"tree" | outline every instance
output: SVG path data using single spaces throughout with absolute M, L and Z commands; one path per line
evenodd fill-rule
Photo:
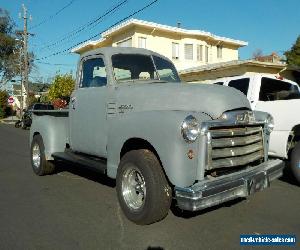
M 5 117 L 5 113 L 2 107 L 0 105 L 0 119 Z
M 49 103 L 50 102 L 49 98 L 47 94 L 42 94 L 40 98 L 40 102 L 45 103 Z
M 292 65 L 299 66 L 300 68 L 300 35 L 299 35 L 295 43 L 291 48 L 291 49 L 285 52 L 284 55 L 286 56 L 287 60 L 287 64 Z
M 35 97 L 34 93 L 30 92 L 29 91 L 28 102 L 28 106 L 29 106 L 37 102 L 39 102 L 39 99 Z
M 255 50 L 252 55 L 252 58 L 256 60 L 257 59 L 258 59 L 263 56 L 263 54 L 262 50 L 258 48 L 258 49 Z
M 1 118 L 5 117 L 6 109 L 7 111 L 8 102 L 8 98 L 9 96 L 7 92 L 5 91 L 0 90 L 0 118 Z
M 7 91 L 0 90 L 0 106 L 2 107 L 6 107 L 8 104 L 8 99 L 9 95 L 8 95 Z
M 22 51 L 23 47 L 23 43 L 19 30 L 18 32 L 14 29 L 15 25 L 10 17 L 8 12 L 0 7 L 0 73 L 1 79 L 4 83 L 10 80 L 14 77 L 20 74 L 20 70 L 23 71 L 24 69 L 24 58 L 22 57 L 24 53 Z M 34 54 L 32 52 L 28 52 L 28 57 L 29 63 L 28 62 L 29 69 L 29 73 L 34 66 L 33 62 L 34 58 Z M 15 35 L 18 33 L 19 35 Z
M 19 51 L 20 43 L 16 39 L 14 32 L 14 24 L 6 10 L 0 8 L 0 71 L 3 80 L 9 80 L 13 77 L 19 73 L 19 60 L 20 56 Z
M 73 78 L 71 74 L 67 74 L 61 75 L 63 74 L 60 74 L 56 75 L 52 84 L 49 90 L 48 97 L 50 101 L 54 101 L 56 99 L 67 99 L 71 94 L 74 89 L 75 84 L 75 80 Z

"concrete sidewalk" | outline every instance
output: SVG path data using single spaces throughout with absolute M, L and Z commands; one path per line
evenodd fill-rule
M 0 119 L 0 123 L 11 124 L 15 124 L 16 121 L 21 120 L 16 116 L 9 116 L 9 117 L 2 119 Z

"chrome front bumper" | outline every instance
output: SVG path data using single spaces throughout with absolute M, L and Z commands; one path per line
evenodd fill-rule
M 187 188 L 183 188 L 175 187 L 175 196 L 180 209 L 194 211 L 199 210 L 219 204 L 240 197 L 246 197 L 253 193 L 254 193 L 270 186 L 270 182 L 280 177 L 284 166 L 284 162 L 280 160 L 270 160 L 255 167 L 239 172 L 238 172 L 210 180 L 205 180 Z

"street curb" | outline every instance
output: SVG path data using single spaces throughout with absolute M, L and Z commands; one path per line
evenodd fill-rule
M 0 120 L 0 123 L 5 124 L 7 124 L 14 125 L 17 120 L 10 121 Z

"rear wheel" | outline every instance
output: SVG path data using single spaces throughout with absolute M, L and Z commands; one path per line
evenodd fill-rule
M 43 141 L 41 135 L 35 135 L 33 138 L 31 145 L 31 162 L 33 170 L 36 174 L 40 176 L 44 175 L 51 174 L 55 171 L 55 167 L 54 163 L 46 160 L 45 153 L 45 149 Z
M 299 185 L 300 185 L 300 143 L 299 141 L 293 149 L 291 153 L 291 169 Z
M 142 149 L 140 150 L 134 150 L 127 153 L 122 157 L 117 174 L 117 192 L 120 205 L 126 217 L 130 220 L 137 224 L 151 224 L 164 218 L 168 213 L 172 199 L 172 192 L 159 162 L 155 155 L 151 151 Z

